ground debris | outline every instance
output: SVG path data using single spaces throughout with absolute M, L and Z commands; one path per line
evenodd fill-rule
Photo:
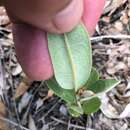
M 10 29 L 11 25 L 9 20 L 3 7 L 0 7 L 0 24 L 2 25 L 0 28 L 0 67 L 0 95 L 3 95 L 4 102 L 4 107 L 0 105 L 0 115 L 1 111 L 5 112 L 5 108 L 7 108 L 6 118 L 12 121 L 15 125 L 10 124 L 10 130 L 21 128 L 19 126 L 27 130 L 65 130 L 69 129 L 74 130 L 82 130 L 80 129 L 89 130 L 126 130 L 130 129 L 130 45 L 129 40 L 120 39 L 112 38 L 103 39 L 92 44 L 93 52 L 93 64 L 99 71 L 102 78 L 114 77 L 122 81 L 116 88 L 104 95 L 103 100 L 103 104 L 100 110 L 96 113 L 88 116 L 84 115 L 78 118 L 73 118 L 68 115 L 67 109 L 63 102 L 48 89 L 44 82 L 35 82 L 28 79 L 22 71 L 20 66 L 17 61 L 14 49 L 14 45 L 12 39 L 12 34 Z M 130 34 L 130 23 L 129 19 L 130 15 L 130 0 L 106 0 L 106 5 L 104 9 L 104 12 L 97 25 L 96 30 L 94 36 L 106 35 L 116 35 L 123 34 L 127 35 Z M 3 128 L 3 130 L 9 130 L 7 129 Z M 0 123 L 0 127 L 2 126 Z

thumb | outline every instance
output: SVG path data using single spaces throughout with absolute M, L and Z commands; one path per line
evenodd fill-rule
M 23 23 L 31 25 L 35 27 L 43 30 L 48 32 L 59 33 L 67 32 L 71 30 L 72 30 L 73 27 L 76 26 L 81 18 L 83 11 L 83 1 L 81 0 L 27 0 L 29 1 L 23 0 L 5 0 L 5 6 L 8 14 L 14 23 L 20 24 Z

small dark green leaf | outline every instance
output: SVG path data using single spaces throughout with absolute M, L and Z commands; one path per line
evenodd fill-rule
M 104 80 L 99 80 L 94 83 L 90 86 L 89 85 L 88 90 L 90 90 L 94 92 L 95 93 L 100 93 L 104 92 L 104 93 L 109 91 L 120 83 L 118 80 L 112 79 L 108 79 Z
M 94 97 L 89 100 L 85 100 L 87 101 L 82 102 L 82 107 L 85 114 L 91 114 L 98 111 L 100 107 L 101 103 L 100 99 L 98 97 Z
M 74 117 L 78 117 L 83 114 L 83 110 L 82 107 L 74 105 L 69 105 L 68 108 L 69 113 Z
M 54 34 L 48 33 L 48 44 L 50 55 L 51 57 L 54 70 L 55 77 L 58 83 L 62 88 L 67 89 L 75 89 L 75 91 L 76 91 L 84 85 L 87 81 L 89 77 L 91 71 L 92 65 L 92 57 L 91 46 L 88 33 L 86 31 L 82 24 L 80 24 L 70 32 L 63 34 Z
M 92 84 L 98 80 L 99 80 L 99 74 L 95 68 L 92 68 L 89 78 L 87 82 L 84 86 L 86 88 L 87 88 L 92 85 Z
M 57 82 L 54 77 L 52 79 L 45 81 L 45 82 L 50 89 L 58 96 L 62 98 L 60 99 L 62 99 L 67 102 L 74 103 L 76 103 L 76 98 L 75 91 L 72 89 L 65 89 L 61 88 Z

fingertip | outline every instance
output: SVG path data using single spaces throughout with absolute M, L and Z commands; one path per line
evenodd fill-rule
M 51 78 L 53 76 L 52 69 L 48 70 L 50 69 L 42 71 L 37 68 L 36 67 L 37 71 L 36 73 L 36 70 L 26 71 L 27 70 L 24 71 L 28 77 L 32 80 L 36 81 L 47 80 Z
M 84 0 L 84 11 L 82 19 L 87 29 L 91 36 L 93 34 L 95 27 L 99 19 L 99 17 L 100 17 L 103 10 L 105 4 L 105 0 L 93 0 L 95 1 L 89 0 Z
M 45 29 L 49 32 L 58 33 L 62 33 L 71 31 L 79 22 L 81 19 L 83 12 L 83 1 L 81 0 L 72 0 L 68 6 L 56 14 L 52 20 L 51 23 L 47 23 L 49 24 L 45 26 Z

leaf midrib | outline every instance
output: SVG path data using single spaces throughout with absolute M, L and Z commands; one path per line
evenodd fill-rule
M 71 50 L 69 44 L 68 39 L 65 33 L 64 34 L 64 39 L 67 52 L 69 58 L 70 66 L 71 64 L 72 73 L 73 83 L 72 81 L 75 91 L 77 91 L 76 84 L 76 76 L 75 67 L 72 55 Z

